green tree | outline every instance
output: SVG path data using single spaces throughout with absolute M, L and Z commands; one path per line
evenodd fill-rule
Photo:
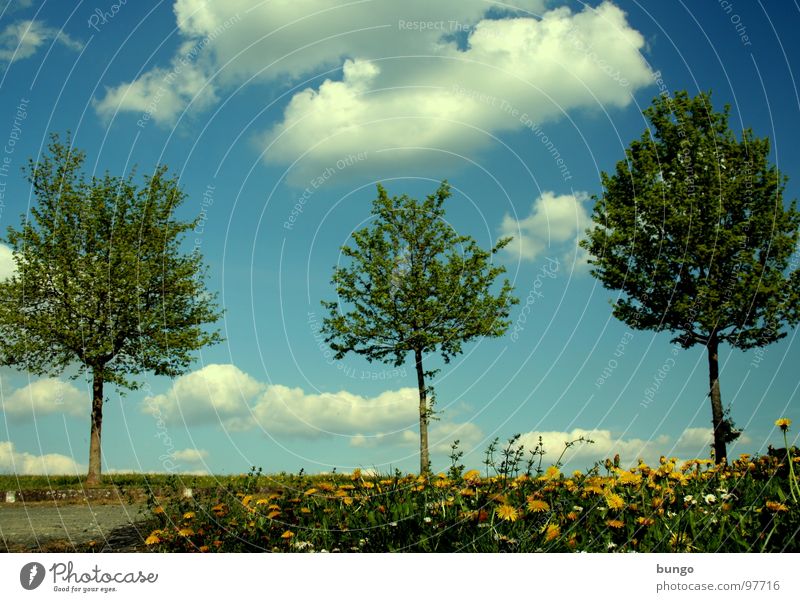
M 507 319 L 511 305 L 517 303 L 507 279 L 495 295 L 490 290 L 497 277 L 505 272 L 505 267 L 492 265 L 492 256 L 511 241 L 510 237 L 502 239 L 489 251 L 482 250 L 471 237 L 457 234 L 445 220 L 444 202 L 451 195 L 448 183 L 443 182 L 436 192 L 421 202 L 406 195 L 390 198 L 380 184 L 372 207 L 373 223 L 352 235 L 355 245 L 341 247 L 342 255 L 351 261 L 348 267 L 335 267 L 332 281 L 339 300 L 322 303 L 331 313 L 323 321 L 322 329 L 338 360 L 351 351 L 365 356 L 370 362 L 377 360 L 399 366 L 413 353 L 419 396 L 420 452 L 420 472 L 427 472 L 430 465 L 427 430 L 434 402 L 433 389 L 425 383 L 438 371 L 423 369 L 424 355 L 438 352 L 446 363 L 461 352 L 464 343 L 480 337 L 500 337 L 511 323 Z
M 53 135 L 46 156 L 24 169 L 37 201 L 19 229 L 8 227 L 7 241 L 13 250 L 16 272 L 0 284 L 0 363 L 19 367 L 35 374 L 56 376 L 69 368 L 73 379 L 88 372 L 92 381 L 91 421 L 88 484 L 98 483 L 101 478 L 101 433 L 105 383 L 134 390 L 138 385 L 132 377 L 148 370 L 158 375 L 177 376 L 192 362 L 192 351 L 221 340 L 218 331 L 207 332 L 203 326 L 220 318 L 214 296 L 204 290 L 205 269 L 199 252 L 181 253 L 182 235 L 196 224 L 177 220 L 173 214 L 185 197 L 175 178 L 168 177 L 166 167 L 158 167 L 141 188 L 135 187 L 132 174 L 125 179 L 107 174 L 87 179 L 81 171 L 86 155 Z
M 781 328 L 797 325 L 800 294 L 800 276 L 790 258 L 797 247 L 799 216 L 794 202 L 786 209 L 782 198 L 787 179 L 769 161 L 769 139 L 757 137 L 747 128 L 738 140 L 728 125 L 730 107 L 715 113 L 709 92 L 692 98 L 683 91 L 657 97 L 644 113 L 651 125 L 626 151 L 626 159 L 617 163 L 614 175 L 602 174 L 603 194 L 595 198 L 594 223 L 582 245 L 589 251 L 593 274 L 607 288 L 621 291 L 612 313 L 632 328 L 672 332 L 674 344 L 686 349 L 699 344 L 707 348 L 715 460 L 722 463 L 726 457 L 726 445 L 740 434 L 723 409 L 719 378 L 719 348 L 722 343 L 744 350 L 771 344 L 787 335 Z

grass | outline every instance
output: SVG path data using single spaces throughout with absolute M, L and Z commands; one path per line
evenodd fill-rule
M 608 459 L 584 473 L 561 474 L 560 461 L 546 469 L 541 466 L 542 449 L 534 450 L 526 463 L 523 450 L 514 437 L 499 453 L 495 441 L 487 452 L 486 471 L 467 470 L 457 463 L 461 455 L 454 446 L 451 469 L 446 473 L 420 476 L 407 474 L 368 476 L 356 471 L 351 475 L 314 477 L 290 476 L 269 491 L 260 490 L 260 473 L 254 472 L 227 488 L 208 491 L 190 500 L 169 496 L 149 500 L 157 525 L 145 542 L 152 551 L 209 552 L 273 551 L 278 552 L 376 552 L 399 551 L 430 552 L 796 552 L 800 551 L 800 508 L 795 500 L 797 482 L 791 466 L 770 455 L 754 458 L 744 455 L 727 465 L 715 465 L 713 460 L 662 458 L 657 466 L 620 467 L 618 459 Z M 800 461 L 795 451 L 792 462 Z

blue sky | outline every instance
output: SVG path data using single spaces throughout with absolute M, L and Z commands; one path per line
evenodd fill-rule
M 800 109 L 796 78 L 798 8 L 792 3 L 714 2 L 577 2 L 449 0 L 422 2 L 298 0 L 285 2 L 179 0 L 156 3 L 0 2 L 0 138 L 9 173 L 1 177 L 0 229 L 15 224 L 34 201 L 19 168 L 43 152 L 49 132 L 72 132 L 75 144 L 87 152 L 87 171 L 146 172 L 166 162 L 189 195 L 180 216 L 204 220 L 185 245 L 200 248 L 210 268 L 208 284 L 224 305 L 224 343 L 202 351 L 190 373 L 175 380 L 145 376 L 138 392 L 108 391 L 103 434 L 105 469 L 237 473 L 255 464 L 269 471 L 350 471 L 353 467 L 413 470 L 418 466 L 415 376 L 411 364 L 397 369 L 350 356 L 335 362 L 317 333 L 324 314 L 319 301 L 334 298 L 329 279 L 341 245 L 368 220 L 377 181 L 394 194 L 426 195 L 446 177 L 454 188 L 446 216 L 456 229 L 489 246 L 505 233 L 516 236 L 502 260 L 522 302 L 512 312 L 513 325 L 505 337 L 472 343 L 449 366 L 430 356 L 428 366 L 442 368 L 435 383 L 441 417 L 430 427 L 434 469 L 443 468 L 451 440 L 461 439 L 467 465 L 478 466 L 489 441 L 521 433 L 528 445 L 543 436 L 553 462 L 565 440 L 587 435 L 597 442 L 569 455 L 570 467 L 581 468 L 618 451 L 625 460 L 705 456 L 710 435 L 706 349 L 698 347 L 673 355 L 669 335 L 630 330 L 611 316 L 613 295 L 590 276 L 576 243 L 589 223 L 592 194 L 600 193 L 600 170 L 609 171 L 646 126 L 641 113 L 664 85 L 668 90 L 712 91 L 716 108 L 730 103 L 732 128 L 750 127 L 773 142 L 772 160 L 790 177 L 785 201 L 798 197 Z M 83 472 L 88 459 L 89 390 L 82 379 L 48 379 L 1 367 L 3 417 L 0 433 L 0 472 Z M 752 453 L 782 442 L 772 422 L 780 416 L 797 417 L 799 346 L 792 330 L 784 340 L 758 353 L 722 348 L 721 395 L 744 434 L 730 453 Z M 9 249 L 0 246 L 0 277 L 12 270 Z

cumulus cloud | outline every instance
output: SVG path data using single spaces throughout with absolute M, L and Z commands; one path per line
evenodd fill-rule
M 139 78 L 108 89 L 95 108 L 106 117 L 118 111 L 151 112 L 154 120 L 170 128 L 185 107 L 202 109 L 241 84 L 278 81 L 297 83 L 280 120 L 256 137 L 267 162 L 285 165 L 303 157 L 293 174 L 315 174 L 348 155 L 367 152 L 371 166 L 422 160 L 417 153 L 381 152 L 387 149 L 428 147 L 456 153 L 470 152 L 492 143 L 492 136 L 505 131 L 524 130 L 582 107 L 626 107 L 637 89 L 651 83 L 651 72 L 640 53 L 646 41 L 628 24 L 625 13 L 609 1 L 574 13 L 567 6 L 545 11 L 543 0 L 523 0 L 495 5 L 481 0 L 407 0 L 374 0 L 366 11 L 360 3 L 343 4 L 334 0 L 306 0 L 291 2 L 176 0 L 174 10 L 183 43 L 170 68 L 156 67 Z M 173 86 L 164 86 L 165 77 L 180 67 Z M 324 78 L 321 83 L 304 84 L 315 76 Z
M 249 401 L 263 390 L 263 385 L 232 364 L 210 364 L 198 370 L 177 378 L 167 393 L 145 398 L 143 408 L 145 412 L 160 418 L 169 424 L 227 423 L 231 419 L 249 414 Z
M 431 453 L 449 453 L 454 441 L 459 440 L 459 450 L 469 451 L 481 442 L 484 436 L 482 429 L 476 424 L 469 422 L 443 421 L 432 422 L 429 428 L 429 445 Z M 357 434 L 350 439 L 350 446 L 355 447 L 368 448 L 392 446 L 419 447 L 419 433 L 417 429 L 409 429 L 392 433 L 376 433 L 372 435 Z
M 205 450 L 193 448 L 186 448 L 186 449 L 175 451 L 172 455 L 172 457 L 175 461 L 190 464 L 197 464 L 204 463 L 210 454 Z
M 569 265 L 577 251 L 584 251 L 578 247 L 578 241 L 583 238 L 585 231 L 591 224 L 591 217 L 586 205 L 589 195 L 583 191 L 572 194 L 557 195 L 550 191 L 544 191 L 534 202 L 529 215 L 518 220 L 506 213 L 499 229 L 503 236 L 512 236 L 513 240 L 506 249 L 514 258 L 533 261 L 549 254 L 559 257 Z M 578 254 L 578 262 L 585 263 L 585 254 L 582 252 Z
M 45 44 L 54 41 L 71 50 L 79 51 L 83 48 L 83 44 L 73 39 L 63 31 L 46 25 L 40 21 L 28 20 L 22 20 L 9 24 L 0 33 L 0 62 L 12 63 L 32 56 Z
M 61 454 L 49 454 L 37 455 L 17 450 L 14 443 L 10 441 L 0 441 L 0 472 L 21 475 L 72 475 L 84 472 L 86 468 L 69 457 Z
M 332 434 L 349 436 L 359 432 L 371 432 L 388 429 L 404 429 L 413 424 L 417 415 L 418 393 L 415 388 L 403 388 L 392 391 L 386 391 L 374 397 L 366 397 L 345 391 L 315 394 L 305 392 L 299 388 L 291 388 L 280 385 L 270 385 L 255 402 L 251 417 L 230 424 L 231 428 L 242 429 L 254 424 L 268 433 L 314 437 Z
M 62 413 L 77 416 L 82 416 L 88 413 L 89 397 L 87 392 L 83 392 L 71 383 L 54 378 L 45 378 L 30 383 L 23 387 L 15 390 L 8 395 L 3 394 L 2 403 L 3 413 L 8 417 L 15 420 L 30 420 L 49 414 Z
M 593 444 L 579 443 L 568 449 L 563 458 L 564 463 L 579 462 L 592 462 L 619 455 L 623 465 L 634 465 L 640 457 L 650 464 L 657 463 L 659 456 L 685 458 L 707 458 L 713 437 L 711 428 L 690 427 L 686 429 L 676 438 L 665 435 L 660 435 L 652 439 L 630 438 L 614 435 L 610 430 L 577 428 L 567 432 L 557 431 L 529 432 L 522 435 L 519 442 L 528 450 L 536 449 L 540 435 L 546 452 L 545 461 L 555 461 L 564 449 L 566 442 L 575 441 L 582 437 L 592 440 Z M 747 444 L 751 442 L 750 438 L 743 434 L 736 443 Z
M 12 249 L 7 245 L 0 243 L 0 280 L 4 280 L 12 276 L 16 268 L 16 265 L 14 261 Z
M 244 431 L 258 428 L 272 435 L 289 435 L 311 437 L 334 435 L 350 436 L 358 433 L 381 432 L 404 429 L 415 423 L 418 400 L 416 388 L 406 388 L 384 392 L 371 398 L 344 391 L 332 393 L 309 393 L 297 388 L 259 382 L 233 365 L 211 364 L 189 374 L 177 378 L 167 393 L 146 398 L 142 406 L 144 411 L 170 424 L 218 424 L 227 430 Z

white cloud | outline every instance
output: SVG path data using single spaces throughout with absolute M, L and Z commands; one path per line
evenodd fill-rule
M 397 166 L 414 160 L 429 163 L 432 157 L 409 152 L 377 152 L 389 148 L 429 147 L 464 154 L 493 144 L 491 134 L 524 129 L 582 107 L 628 106 L 635 90 L 651 83 L 651 73 L 641 54 L 645 38 L 628 24 L 625 13 L 609 2 L 574 13 L 565 7 L 543 12 L 543 0 L 519 1 L 513 4 L 524 10 L 497 14 L 498 6 L 482 0 L 407 0 L 373 0 L 366 11 L 360 3 L 343 4 L 334 0 L 306 0 L 289 2 L 177 0 L 174 9 L 184 44 L 172 62 L 171 71 L 182 65 L 174 86 L 162 85 L 170 70 L 159 66 L 135 80 L 110 89 L 95 105 L 106 118 L 118 111 L 151 112 L 153 120 L 171 127 L 184 107 L 206 108 L 223 93 L 254 82 L 299 83 L 302 89 L 291 96 L 282 119 L 256 138 L 267 162 L 286 165 L 304 156 L 291 175 L 296 181 L 317 173 L 347 155 L 367 152 L 370 158 L 359 166 Z M 305 77 L 325 75 L 323 83 L 303 85 Z M 186 66 L 187 48 L 197 49 Z
M 50 454 L 36 455 L 26 452 L 21 452 L 16 449 L 14 443 L 10 441 L 0 441 L 0 472 L 21 475 L 72 475 L 85 472 L 85 467 L 77 463 L 70 457 L 60 454 Z
M 333 393 L 308 393 L 299 388 L 259 382 L 233 365 L 211 364 L 189 374 L 177 378 L 167 393 L 145 398 L 142 410 L 170 424 L 218 424 L 229 430 L 242 431 L 259 428 L 272 435 L 290 435 L 312 437 L 331 435 L 351 436 L 358 433 L 381 432 L 404 429 L 415 423 L 418 402 L 417 389 L 407 388 L 385 392 L 373 397 L 366 397 L 345 391 Z
M 0 243 L 0 280 L 4 280 L 12 276 L 16 268 L 16 265 L 14 261 L 12 249 L 7 245 Z
M 248 402 L 264 389 L 263 385 L 233 365 L 210 364 L 200 369 L 177 378 L 168 393 L 145 398 L 143 408 L 145 412 L 163 419 L 166 423 L 177 424 L 184 422 L 188 424 L 209 423 L 224 423 L 229 420 L 249 413 Z
M 23 387 L 15 390 L 8 395 L 3 395 L 2 402 L 3 413 L 10 418 L 18 420 L 32 420 L 43 415 L 61 413 L 77 416 L 87 415 L 89 406 L 89 393 L 80 390 L 71 383 L 54 378 L 45 378 L 30 383 Z
M 711 428 L 690 427 L 686 429 L 676 438 L 665 435 L 660 435 L 652 439 L 626 438 L 614 435 L 610 430 L 577 428 L 567 432 L 556 431 L 524 433 L 521 437 L 519 443 L 523 444 L 526 450 L 534 450 L 541 435 L 545 452 L 544 463 L 553 463 L 565 448 L 566 442 L 576 441 L 581 437 L 593 440 L 593 444 L 579 443 L 568 449 L 563 458 L 563 463 L 601 461 L 619 453 L 622 465 L 628 466 L 635 464 L 640 457 L 650 464 L 656 464 L 660 456 L 684 458 L 709 458 L 709 446 L 713 440 Z M 747 444 L 751 442 L 750 438 L 744 435 L 737 440 L 736 444 Z
M 190 464 L 197 464 L 204 463 L 210 454 L 206 450 L 191 448 L 187 448 L 185 449 L 176 451 L 171 455 L 173 460 Z
M 0 34 L 0 61 L 10 63 L 33 56 L 43 45 L 54 40 L 69 49 L 79 51 L 83 48 L 83 44 L 75 40 L 59 29 L 47 26 L 40 21 L 28 20 L 22 20 L 9 24 Z
M 558 195 L 550 191 L 545 191 L 534 201 L 530 214 L 518 221 L 508 214 L 504 216 L 500 229 L 503 236 L 512 236 L 513 240 L 505 249 L 515 258 L 534 261 L 544 255 L 549 254 L 560 256 L 562 261 L 571 266 L 576 251 L 584 251 L 578 247 L 578 241 L 584 237 L 585 230 L 590 226 L 591 217 L 585 204 L 589 197 L 584 191 L 571 194 Z M 586 256 L 584 252 L 578 252 L 578 263 L 584 263 Z
M 484 434 L 480 427 L 471 422 L 453 422 L 444 420 L 431 423 L 429 430 L 429 445 L 431 453 L 449 453 L 454 440 L 459 440 L 459 449 L 466 452 L 470 451 L 483 440 Z M 377 433 L 370 435 L 357 434 L 350 439 L 350 446 L 355 447 L 368 448 L 394 446 L 419 447 L 419 429 L 408 429 L 393 433 Z
M 366 397 L 345 391 L 318 394 L 306 393 L 301 388 L 291 388 L 280 385 L 270 385 L 256 401 L 252 415 L 241 421 L 232 422 L 229 426 L 235 429 L 249 428 L 253 424 L 271 434 L 308 436 L 312 437 L 332 434 L 349 436 L 358 433 L 395 429 L 404 429 L 414 424 L 417 416 L 418 393 L 415 388 L 403 388 L 393 391 L 386 391 L 374 397 Z

